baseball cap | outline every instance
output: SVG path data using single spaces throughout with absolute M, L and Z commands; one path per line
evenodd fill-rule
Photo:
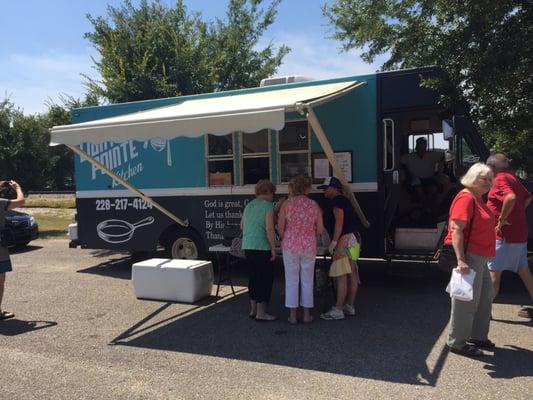
M 325 179 L 323 183 L 323 184 L 317 187 L 319 189 L 325 189 L 329 187 L 337 188 L 338 189 L 342 189 L 342 185 L 339 179 L 333 176 L 331 176 L 326 178 Z

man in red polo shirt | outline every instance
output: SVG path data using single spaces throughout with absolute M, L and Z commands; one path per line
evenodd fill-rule
M 509 161 L 504 153 L 494 153 L 487 159 L 487 163 L 494 171 L 493 185 L 488 194 L 487 206 L 493 211 L 497 219 L 496 232 L 496 257 L 488 265 L 493 283 L 495 298 L 498 293 L 501 279 L 501 275 L 504 270 L 509 270 L 519 274 L 533 301 L 533 277 L 528 266 L 527 253 L 528 229 L 526 215 L 526 209 L 533 197 L 509 169 Z M 533 308 L 525 307 L 518 314 L 523 317 L 533 318 Z

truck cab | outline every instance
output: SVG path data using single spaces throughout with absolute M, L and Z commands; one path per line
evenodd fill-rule
M 459 179 L 472 164 L 486 159 L 488 151 L 469 116 L 467 106 L 457 105 L 445 108 L 439 104 L 438 93 L 422 85 L 422 79 L 432 77 L 440 73 L 436 68 L 421 69 L 383 73 L 378 81 L 378 96 L 382 160 L 378 192 L 383 206 L 382 221 L 385 259 L 414 259 L 431 262 L 435 258 L 446 232 L 449 206 L 460 187 Z M 414 177 L 411 170 L 420 156 L 431 159 L 428 175 L 433 175 L 422 183 Z

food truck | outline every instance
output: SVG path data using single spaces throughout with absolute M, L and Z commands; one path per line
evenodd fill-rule
M 456 180 L 472 163 L 486 159 L 488 152 L 470 119 L 466 105 L 458 104 L 444 109 L 439 103 L 439 94 L 421 84 L 422 80 L 442 73 L 434 68 L 419 68 L 357 76 L 269 85 L 246 89 L 76 109 L 72 111 L 72 125 L 58 126 L 51 129 L 51 145 L 65 144 L 75 152 L 76 206 L 76 225 L 71 227 L 71 245 L 85 248 L 136 251 L 151 251 L 163 246 L 171 258 L 204 258 L 210 247 L 227 240 L 228 232 L 238 230 L 244 207 L 254 196 L 254 184 L 260 179 L 270 179 L 277 187 L 276 199 L 287 195 L 287 183 L 298 174 L 310 175 L 316 185 L 329 175 L 335 175 L 342 181 L 361 221 L 362 258 L 433 260 L 443 236 L 449 205 L 458 186 Z M 413 151 L 418 137 L 425 137 L 429 150 L 443 155 L 440 172 L 444 179 L 438 194 L 440 200 L 426 216 L 407 186 L 401 157 Z M 329 214 L 328 203 L 316 188 L 311 194 Z

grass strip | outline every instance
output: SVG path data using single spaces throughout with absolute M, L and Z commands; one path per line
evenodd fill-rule
M 72 218 L 70 214 L 58 212 L 56 213 L 35 213 L 34 217 L 36 220 L 39 227 L 39 239 L 68 239 L 68 225 L 72 222 Z
M 74 209 L 76 206 L 75 199 L 56 200 L 36 199 L 26 199 L 25 204 L 23 208 L 47 208 L 70 209 Z

